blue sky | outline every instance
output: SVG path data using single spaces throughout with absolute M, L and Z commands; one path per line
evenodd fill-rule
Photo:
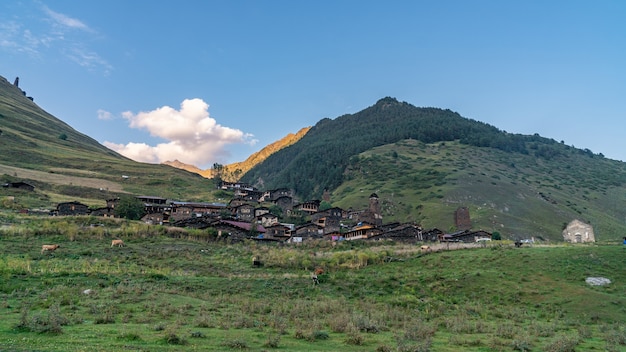
M 463 116 L 488 123 L 508 132 L 539 135 L 626 162 L 626 1 L 531 1 L 442 0 L 380 1 L 354 0 L 316 1 L 223 1 L 21 0 L 0 2 L 0 74 L 11 82 L 19 75 L 21 87 L 39 106 L 81 132 L 138 161 L 157 162 L 176 159 L 203 168 L 239 161 L 266 145 L 326 117 L 333 118 L 362 110 L 387 95 L 420 107 L 436 107 L 454 110 Z

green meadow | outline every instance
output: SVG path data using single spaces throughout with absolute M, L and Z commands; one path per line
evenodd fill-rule
M 209 232 L 151 226 L 129 221 L 86 217 L 62 218 L 11 217 L 1 219 L 0 248 L 0 350 L 11 351 L 455 351 L 626 351 L 626 249 L 618 242 L 589 245 L 535 245 L 516 248 L 507 240 L 464 249 L 446 249 L 424 253 L 417 246 L 390 242 L 310 242 L 298 246 L 248 242 L 236 245 L 217 241 Z M 612 281 L 606 286 L 591 286 L 585 282 L 586 277 L 605 277 Z M 60 248 L 50 253 L 41 253 L 41 244 L 60 244 Z M 310 275 L 316 267 L 325 270 L 316 286 Z M 125 247 L 111 247 L 111 239 L 124 239 Z M 263 267 L 252 267 L 251 257 L 260 257 Z

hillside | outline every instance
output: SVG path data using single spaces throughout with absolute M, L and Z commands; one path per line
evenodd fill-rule
M 562 240 L 561 233 L 565 223 L 577 218 L 590 223 L 596 228 L 598 240 L 619 239 L 626 230 L 623 220 L 626 216 L 626 164 L 537 135 L 529 136 L 506 133 L 492 126 L 465 118 L 449 110 L 417 107 L 387 97 L 358 113 L 320 121 L 299 142 L 274 154 L 245 175 L 241 180 L 267 188 L 290 187 L 303 198 L 320 198 L 324 188 L 330 191 L 332 204 L 339 207 L 359 209 L 364 207 L 370 194 L 377 193 L 383 205 L 384 221 L 416 221 L 427 227 L 437 227 L 447 231 L 455 231 L 453 213 L 458 206 L 469 207 L 474 227 L 502 233 L 508 238 L 539 236 L 553 240 Z
M 291 133 L 277 141 L 266 146 L 259 151 L 254 153 L 244 161 L 225 165 L 220 165 L 219 172 L 222 179 L 231 182 L 235 182 L 239 180 L 241 176 L 258 164 L 262 162 L 272 154 L 295 143 L 303 137 L 310 129 L 310 127 L 301 128 L 296 134 Z M 195 166 L 186 164 L 176 160 L 174 161 L 169 161 L 162 163 L 164 164 L 199 174 L 207 178 L 214 178 L 219 170 L 213 168 L 202 170 Z
M 623 205 L 626 201 L 625 187 L 613 184 L 605 173 L 617 173 L 614 161 L 586 157 L 564 156 L 548 161 L 528 155 L 518 155 L 513 159 L 509 153 L 497 149 L 473 147 L 456 142 L 423 143 L 415 140 L 404 140 L 396 143 L 374 148 L 351 159 L 345 173 L 345 181 L 331 193 L 333 205 L 347 208 L 366 203 L 370 194 L 375 193 L 379 196 L 385 222 L 398 221 L 417 221 L 427 228 L 437 227 L 445 231 L 455 232 L 453 213 L 459 207 L 469 207 L 473 228 L 501 232 L 506 238 L 524 239 L 533 237 L 560 241 L 563 226 L 576 218 L 593 225 L 597 240 L 618 240 L 626 230 L 622 220 L 626 215 Z M 569 165 L 574 159 L 577 167 Z
M 61 120 L 51 115 L 42 109 L 24 94 L 22 90 L 0 76 L 0 183 L 22 181 L 32 184 L 36 187 L 35 195 L 24 194 L 16 200 L 16 207 L 40 207 L 49 208 L 57 202 L 77 200 L 93 206 L 104 206 L 107 198 L 121 193 L 144 194 L 183 199 L 211 199 L 214 188 L 214 182 L 203 178 L 196 174 L 163 165 L 157 165 L 135 162 L 103 146 L 93 139 L 75 130 Z M 12 193 L 2 189 L 0 195 Z

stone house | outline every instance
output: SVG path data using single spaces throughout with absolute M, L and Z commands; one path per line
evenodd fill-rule
M 171 210 L 169 219 L 173 222 L 179 221 L 185 219 L 192 217 L 193 209 L 193 207 L 189 205 L 181 204 L 172 204 Z
M 259 200 L 259 201 L 264 202 L 275 202 L 278 198 L 283 197 L 291 197 L 293 196 L 293 192 L 289 189 L 285 188 L 277 188 L 279 189 L 265 191 Z
M 463 230 L 465 231 L 460 231 L 450 234 L 443 234 L 443 233 L 439 235 L 439 240 L 442 242 L 458 242 L 471 243 L 476 242 L 480 239 L 492 239 L 492 234 L 486 231 L 482 230 L 478 230 L 474 231 L 470 230 Z
M 321 202 L 318 200 L 311 200 L 309 201 L 297 204 L 294 208 L 296 210 L 304 214 L 309 215 L 318 212 L 319 208 Z
M 283 214 L 286 215 L 290 213 L 293 208 L 293 198 L 289 196 L 280 196 L 274 200 L 274 204 L 281 208 Z
M 169 212 L 171 207 L 168 205 L 167 198 L 158 197 L 154 196 L 137 196 L 136 198 L 141 201 L 144 205 L 144 209 L 145 213 L 150 213 Z
M 186 218 L 203 216 L 207 215 L 216 217 L 220 215 L 222 211 L 226 209 L 226 205 L 219 203 L 190 202 L 182 202 L 174 201 L 170 202 L 171 208 L 170 213 L 170 217 L 173 222 L 178 221 Z
M 261 207 L 255 208 L 254 212 L 254 216 L 258 218 L 260 216 L 264 214 L 266 214 L 270 212 L 270 209 L 267 207 L 263 207 L 265 206 Z
M 156 212 L 158 213 L 151 213 L 144 215 L 141 219 L 144 223 L 154 225 L 161 225 L 165 222 L 169 222 L 169 218 L 168 214 L 160 212 Z
M 341 222 L 344 213 L 342 209 L 337 207 L 335 207 L 322 211 L 320 211 L 311 215 L 311 222 L 316 224 L 324 228 L 324 234 L 328 234 L 332 232 L 336 232 L 340 231 Z
M 103 207 L 91 210 L 90 215 L 93 216 L 99 216 L 113 218 L 115 217 L 115 213 L 113 208 L 109 207 Z
M 412 243 L 420 242 L 424 242 L 426 237 L 423 235 L 423 231 L 421 227 L 413 223 L 395 223 L 388 226 L 384 226 L 381 228 L 382 232 L 378 235 L 367 238 L 373 240 L 378 240 L 387 239 L 399 242 Z
M 264 226 L 265 230 L 266 230 L 265 235 L 265 236 L 269 238 L 280 239 L 286 240 L 287 239 L 291 236 L 291 229 L 287 226 L 278 223 L 270 226 Z
M 76 201 L 71 202 L 64 202 L 58 204 L 56 210 L 56 214 L 61 216 L 70 215 L 70 216 L 75 215 L 89 215 L 89 209 L 87 205 L 81 203 Z
M 254 220 L 255 219 L 254 212 L 255 208 L 253 205 L 247 204 L 243 204 L 238 206 L 233 209 L 235 216 L 235 218 L 241 221 L 249 222 Z
M 311 223 L 307 223 L 296 227 L 295 231 L 292 232 L 292 237 L 298 237 L 304 240 L 311 239 L 321 239 L 323 236 L 323 227 L 316 224 Z
M 3 187 L 10 188 L 14 188 L 28 191 L 32 192 L 36 188 L 32 185 L 25 182 L 19 181 L 21 182 L 10 182 L 3 185 Z
M 221 220 L 212 225 L 217 231 L 217 238 L 232 242 L 240 242 L 246 239 L 252 239 L 264 234 L 266 231 L 263 226 L 246 222 L 237 221 Z
M 265 213 L 257 217 L 257 222 L 261 223 L 264 227 L 273 226 L 273 225 L 278 224 L 278 216 L 275 215 L 270 213 Z
M 379 236 L 383 231 L 372 224 L 365 223 L 359 225 L 355 227 L 351 230 L 343 234 L 344 240 L 350 240 L 367 239 L 372 237 Z
M 595 242 L 595 237 L 594 232 L 592 226 L 581 221 L 577 219 L 573 219 L 565 228 L 562 233 L 564 241 L 572 243 L 584 243 Z

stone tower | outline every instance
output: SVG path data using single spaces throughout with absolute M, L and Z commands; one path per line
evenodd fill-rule
M 378 196 L 374 193 L 370 195 L 368 209 L 359 215 L 359 220 L 363 222 L 367 222 L 378 226 L 382 225 L 382 214 Z
M 455 224 L 457 230 L 466 230 L 471 229 L 471 223 L 469 209 L 466 207 L 461 207 L 457 208 L 454 214 Z

